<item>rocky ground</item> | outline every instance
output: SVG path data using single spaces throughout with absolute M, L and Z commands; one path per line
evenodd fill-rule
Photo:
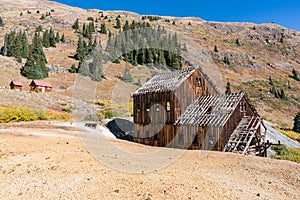
M 2 125 L 0 129 L 0 199 L 281 199 L 299 199 L 300 179 L 300 168 L 299 164 L 287 161 L 281 161 L 272 159 L 238 155 L 218 152 L 186 151 L 148 147 L 123 141 L 99 137 L 91 142 L 87 142 L 96 135 L 75 128 L 74 122 L 36 122 L 34 123 L 22 123 L 6 125 Z M 149 172 L 142 171 L 146 166 Z

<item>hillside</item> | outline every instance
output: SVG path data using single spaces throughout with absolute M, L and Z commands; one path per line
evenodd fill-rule
M 33 123 L 20 123 L 12 125 L 5 125 L 0 128 L 0 158 L 1 162 L 0 169 L 0 199 L 149 199 L 265 199 L 284 200 L 299 199 L 300 180 L 299 171 L 299 164 L 286 161 L 218 152 L 194 151 L 185 151 L 165 148 L 158 149 L 118 140 L 104 139 L 98 136 L 97 146 L 89 146 L 96 141 L 90 135 L 76 129 L 67 122 L 52 122 L 49 126 L 48 122 L 37 122 Z M 151 170 L 151 173 L 141 172 L 145 169 Z M 100 159 L 96 160 L 95 155 Z M 90 140 L 90 144 L 85 142 Z
M 0 84 L 2 96 L 0 104 L 16 104 L 60 110 L 65 109 L 71 109 L 76 114 L 83 116 L 94 110 L 108 109 L 112 101 L 116 110 L 122 110 L 120 114 L 124 116 L 130 116 L 130 94 L 138 88 L 136 84 L 140 78 L 141 83 L 145 83 L 148 78 L 161 71 L 155 68 L 151 69 L 144 66 L 134 66 L 123 61 L 119 64 L 109 62 L 104 67 L 105 79 L 98 83 L 92 81 L 86 77 L 82 78 L 68 72 L 72 64 L 78 64 L 78 60 L 73 59 L 76 53 L 77 42 L 80 35 L 71 28 L 75 20 L 79 19 L 80 26 L 89 22 L 88 16 L 98 20 L 95 23 L 97 32 L 92 36 L 99 39 L 105 47 L 107 36 L 98 32 L 102 23 L 114 34 L 118 34 L 119 30 L 114 27 L 118 15 L 122 26 L 124 25 L 126 20 L 130 22 L 149 22 L 151 26 L 156 28 L 160 26 L 170 33 L 177 33 L 180 43 L 186 44 L 188 51 L 182 54 L 188 64 L 199 65 L 217 87 L 223 93 L 227 81 L 231 82 L 233 91 L 243 90 L 247 93 L 257 108 L 261 116 L 284 127 L 291 127 L 295 115 L 300 109 L 299 89 L 300 83 L 291 78 L 293 68 L 300 71 L 300 62 L 299 58 L 300 50 L 300 33 L 275 24 L 231 23 L 208 22 L 198 18 L 184 18 L 162 17 L 157 20 L 151 21 L 135 13 L 119 11 L 113 12 L 94 10 L 85 10 L 45 0 L 19 0 L 13 1 L 3 0 L 0 4 L 0 14 L 6 25 L 0 29 L 0 49 L 4 44 L 4 35 L 12 31 L 26 31 L 29 39 L 33 38 L 35 29 L 40 25 L 44 31 L 51 27 L 57 32 L 66 36 L 66 43 L 59 42 L 55 47 L 43 48 L 48 61 L 47 66 L 53 68 L 52 72 L 47 80 L 54 85 L 54 93 L 45 95 L 28 93 L 30 81 L 20 75 L 20 69 L 22 65 L 13 58 L 0 56 L 1 67 L 0 71 L 1 75 Z M 283 89 L 289 100 L 281 100 L 270 94 L 269 76 L 273 78 L 277 89 Z M 25 84 L 24 92 L 14 92 L 7 89 L 11 80 L 20 80 Z M 124 73 L 127 64 L 133 77 L 133 83 L 125 83 L 118 78 Z M 101 101 L 106 100 L 110 101 L 109 106 L 105 105 L 95 107 L 92 103 L 95 99 Z M 52 14 L 42 21 L 41 15 L 48 12 Z M 213 52 L 216 45 L 218 52 Z M 90 111 L 85 108 L 90 107 Z

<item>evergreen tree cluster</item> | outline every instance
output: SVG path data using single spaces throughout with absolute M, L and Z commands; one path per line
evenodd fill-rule
M 19 63 L 22 61 L 22 58 L 27 58 L 29 52 L 29 48 L 28 41 L 25 31 L 17 33 L 14 31 L 13 31 L 8 34 L 5 35 L 4 44 L 4 45 L 1 49 L 1 54 L 4 56 L 15 57 Z
M 60 42 L 60 41 L 64 43 L 65 42 L 65 38 L 64 34 L 63 34 L 60 39 L 60 37 L 59 32 L 55 32 L 57 33 L 55 34 L 52 28 L 51 27 L 49 31 L 47 30 L 43 32 L 43 36 L 42 41 L 43 46 L 47 48 L 50 47 L 56 47 L 56 43 Z
M 157 21 L 161 19 L 161 17 L 157 16 L 142 16 L 142 20 L 149 19 L 149 21 Z
M 92 34 L 95 33 L 95 26 L 93 20 L 91 23 L 90 21 L 88 25 L 87 26 L 84 22 L 82 29 L 82 35 L 87 38 L 90 39 L 92 38 Z
M 5 24 L 1 16 L 0 18 L 0 27 L 3 27 Z
M 90 38 L 88 43 L 81 37 L 80 37 L 77 44 L 76 57 L 79 61 L 79 68 L 89 54 L 96 48 L 99 43 L 97 42 L 96 37 L 93 42 Z
M 89 24 L 83 23 L 82 27 L 82 31 L 81 32 L 80 31 L 79 19 L 77 18 L 73 24 L 72 27 L 75 31 L 76 32 L 80 32 L 84 37 L 89 38 L 87 39 L 91 39 L 92 38 L 92 34 L 95 33 L 95 27 L 94 20 L 95 19 L 91 20 L 93 18 L 88 18 L 91 22 L 87 23 Z
M 48 77 L 48 67 L 47 69 L 46 64 L 47 62 L 46 57 L 43 51 L 43 43 L 41 38 L 39 34 L 36 32 L 32 41 L 32 43 L 29 47 L 29 51 L 25 65 L 21 70 L 21 74 L 29 79 L 43 79 L 47 77 Z
M 274 83 L 272 78 L 270 76 L 269 79 L 269 84 L 271 85 L 270 92 L 270 93 L 274 95 L 274 97 L 282 100 L 287 100 L 287 95 L 286 97 L 285 92 L 283 88 L 282 87 L 279 91 L 276 87 Z
M 123 29 L 124 33 L 119 35 L 115 37 L 109 37 L 107 47 L 107 51 L 116 63 L 120 62 L 122 58 L 126 61 L 134 65 L 141 64 L 139 65 L 148 64 L 158 64 L 164 66 L 169 66 L 174 69 L 179 69 L 182 67 L 181 46 L 178 40 L 177 34 L 167 34 L 165 30 L 159 27 L 156 29 L 148 27 L 150 26 L 146 23 L 135 23 L 134 20 L 130 26 L 129 23 L 125 23 Z M 145 29 L 134 30 L 141 27 Z
M 92 62 L 85 60 L 83 62 L 78 70 L 78 72 L 82 75 L 92 77 L 90 78 L 94 81 L 100 81 L 103 77 L 103 58 L 102 49 L 100 45 L 97 45 L 93 50 L 91 53 L 92 58 Z
M 230 62 L 228 57 L 226 55 L 223 60 L 223 63 L 227 65 L 230 65 Z

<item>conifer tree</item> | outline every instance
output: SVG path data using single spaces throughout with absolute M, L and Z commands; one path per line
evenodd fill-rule
M 299 74 L 298 76 L 298 71 L 297 71 L 294 69 L 292 70 L 293 76 L 292 75 L 293 79 L 298 80 L 296 81 L 300 81 Z
M 43 13 L 40 19 L 43 20 L 46 18 L 44 14 Z
M 228 80 L 226 87 L 225 95 L 226 93 L 226 95 L 230 95 L 231 93 L 231 85 L 229 81 Z
M 114 26 L 116 29 L 120 29 L 121 27 L 121 23 L 119 18 L 117 18 L 116 21 L 116 25 Z
M 79 22 L 78 18 L 77 18 L 72 26 L 73 29 L 78 30 L 79 28 Z
M 66 41 L 64 33 L 63 33 L 60 40 L 62 43 L 65 43 Z
M 77 54 L 76 56 L 77 58 L 80 62 L 81 63 L 84 61 L 85 57 L 85 50 L 83 44 L 82 38 L 80 36 L 77 44 L 77 51 L 76 49 Z
M 22 61 L 22 44 L 20 38 L 21 37 L 16 37 L 15 44 L 15 49 L 14 56 L 20 64 Z
M 52 47 L 56 47 L 56 43 L 55 36 L 54 32 L 52 28 L 50 28 L 49 35 L 50 46 Z
M 60 36 L 58 31 L 57 30 L 55 38 L 55 42 L 58 43 L 60 40 Z
M 298 132 L 296 133 L 300 133 L 300 112 L 295 116 L 294 121 L 293 131 Z
M 236 39 L 236 42 L 237 46 L 241 46 L 240 41 L 239 43 L 239 39 Z
M 0 27 L 3 27 L 5 25 L 3 20 L 1 16 L 0 18 Z
M 100 29 L 100 33 L 103 34 L 107 34 L 107 30 L 105 24 L 106 23 L 102 23 Z
M 130 72 L 130 68 L 129 70 L 128 66 L 126 66 L 125 71 L 122 77 L 121 78 L 122 81 L 131 83 L 132 81 L 133 83 L 133 79 L 132 76 Z
M 217 48 L 217 46 L 214 47 L 214 52 L 219 52 Z
M 50 47 L 50 39 L 48 30 L 46 30 L 43 34 L 43 39 L 42 40 L 43 46 L 47 48 Z
M 103 74 L 103 70 L 102 59 L 103 61 L 102 54 L 102 50 L 100 46 L 97 46 L 93 52 L 93 60 L 90 72 L 92 80 L 96 81 L 100 81 L 102 78 Z

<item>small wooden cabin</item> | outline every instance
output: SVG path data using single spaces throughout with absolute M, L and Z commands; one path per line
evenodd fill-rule
M 32 81 L 29 86 L 30 86 L 30 91 L 41 92 L 52 92 L 52 88 L 53 88 L 51 84 L 51 83 L 45 81 L 37 80 L 32 80 Z
M 175 128 L 174 124 L 179 117 L 183 114 L 187 107 L 198 97 L 204 95 L 217 93 L 212 85 L 207 82 L 202 73 L 197 68 L 186 68 L 184 69 L 157 75 L 151 79 L 133 94 L 134 108 L 134 141 L 143 144 L 159 146 L 166 146 L 173 140 L 175 132 Z
M 10 89 L 18 91 L 22 91 L 23 87 L 23 83 L 22 82 L 13 80 L 13 81 L 10 82 Z

